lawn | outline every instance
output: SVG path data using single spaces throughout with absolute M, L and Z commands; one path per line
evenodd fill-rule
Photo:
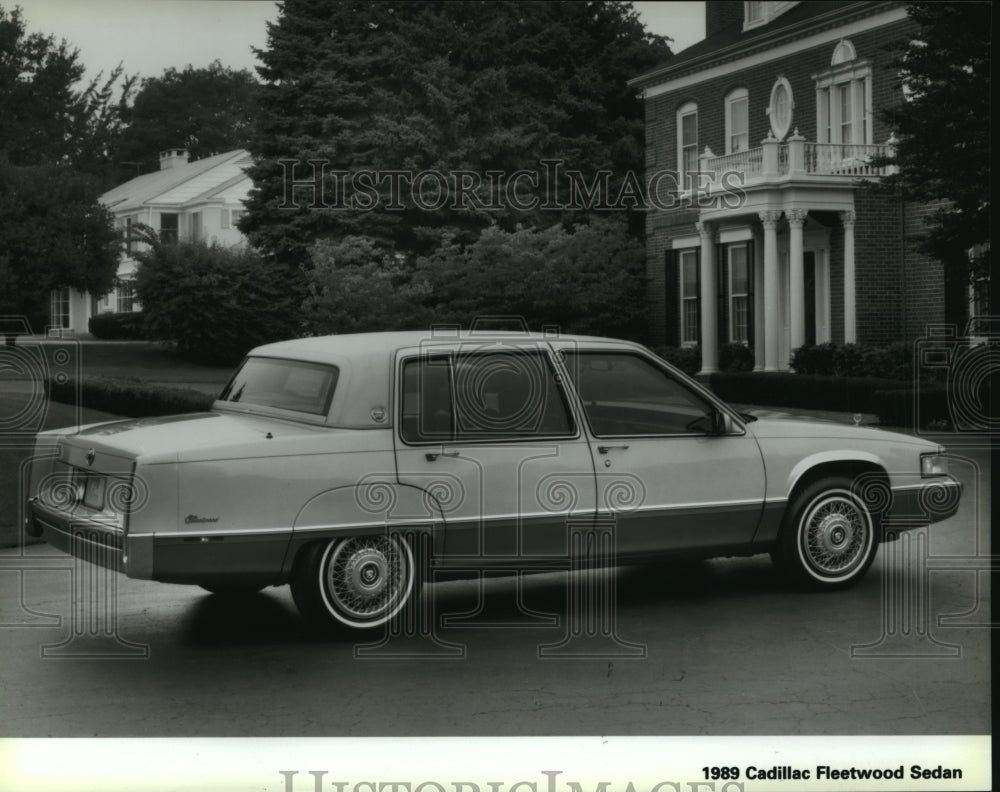
M 184 360 L 172 350 L 156 343 L 106 342 L 82 342 L 79 347 L 81 360 L 80 371 L 84 376 L 98 376 L 134 380 L 150 383 L 192 388 L 214 394 L 227 382 L 233 371 L 232 367 L 221 367 L 202 365 Z

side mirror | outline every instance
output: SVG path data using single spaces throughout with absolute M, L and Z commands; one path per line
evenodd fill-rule
M 716 435 L 725 435 L 734 432 L 734 423 L 732 418 L 727 414 L 719 410 L 715 410 L 712 414 L 712 433 Z

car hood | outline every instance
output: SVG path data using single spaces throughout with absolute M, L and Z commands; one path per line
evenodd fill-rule
M 931 450 L 938 448 L 937 444 L 909 435 L 873 427 L 848 425 L 830 421 L 799 419 L 760 418 L 747 424 L 747 430 L 759 439 L 827 439 L 847 441 L 876 442 L 910 445 Z
M 59 443 L 71 449 L 93 449 L 98 453 L 150 463 L 265 455 L 279 456 L 287 450 L 310 445 L 312 441 L 330 436 L 339 430 L 254 415 L 206 412 L 183 415 L 122 420 L 79 427 L 73 432 L 60 431 Z

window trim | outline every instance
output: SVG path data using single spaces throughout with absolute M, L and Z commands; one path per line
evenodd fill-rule
M 680 387 L 730 417 L 733 421 L 734 431 L 725 434 L 726 438 L 746 435 L 746 431 L 743 420 L 730 406 L 716 397 L 711 392 L 692 381 L 681 372 L 661 359 L 652 356 L 640 350 L 616 347 L 602 348 L 575 347 L 562 351 L 564 366 L 580 409 L 582 421 L 586 424 L 589 436 L 595 439 L 640 439 L 707 437 L 708 433 L 700 432 L 602 435 L 597 433 L 592 426 L 584 398 L 572 376 L 572 370 L 569 362 L 564 358 L 574 355 L 597 354 L 607 355 L 612 354 L 625 355 L 638 358 L 661 372 Z
M 748 150 L 750 141 L 749 134 L 749 97 L 747 88 L 736 88 L 729 92 L 725 98 L 725 154 L 730 154 Z M 740 102 L 746 102 L 745 122 L 746 126 L 742 134 L 746 136 L 746 144 L 742 149 L 734 150 L 732 146 L 732 139 L 734 135 L 734 128 L 733 107 Z
M 677 260 L 678 274 L 678 296 L 679 326 L 678 341 L 680 347 L 693 347 L 698 345 L 700 341 L 700 317 L 701 309 L 699 248 L 683 248 L 678 250 Z M 684 258 L 686 254 L 694 257 L 695 267 L 695 295 L 691 297 L 684 297 Z M 696 319 L 695 336 L 693 340 L 688 340 L 685 335 L 685 300 L 693 300 L 695 304 L 695 315 Z
M 729 313 L 728 330 L 728 342 L 737 343 L 749 346 L 751 331 L 750 281 L 751 277 L 749 242 L 729 244 L 726 249 L 728 289 L 728 309 Z M 733 264 L 732 253 L 738 249 L 743 250 L 745 255 L 744 262 L 746 270 L 746 291 L 739 294 L 734 291 Z M 738 296 L 746 299 L 746 339 L 739 339 L 735 338 L 736 317 L 734 301 Z
M 779 76 L 772 87 L 766 112 L 769 118 L 771 133 L 779 140 L 783 140 L 792 128 L 794 120 L 794 111 L 795 107 L 794 96 L 790 83 L 785 76 Z M 777 120 L 777 98 L 779 88 L 784 88 L 788 97 L 788 116 L 784 122 Z
M 457 349 L 434 351 L 428 350 L 399 357 L 396 362 L 396 436 L 402 444 L 409 447 L 448 446 L 479 446 L 487 444 L 521 444 L 548 441 L 567 441 L 581 438 L 580 423 L 573 405 L 573 399 L 562 379 L 562 371 L 551 349 L 540 346 L 528 348 L 513 347 L 467 352 Z M 455 413 L 456 397 L 455 360 L 457 355 L 477 356 L 491 354 L 514 354 L 535 355 L 542 359 L 552 377 L 552 382 L 569 419 L 569 432 L 561 434 L 523 434 L 500 437 L 462 437 L 459 433 L 457 417 Z M 411 362 L 420 362 L 432 358 L 446 358 L 451 404 L 451 424 L 449 437 L 426 440 L 410 440 L 403 436 L 405 366 Z
M 853 44 L 847 39 L 841 39 L 836 45 L 828 69 L 813 76 L 816 92 L 817 142 L 846 145 L 870 145 L 874 143 L 872 93 L 872 69 L 869 61 L 858 59 Z M 840 96 L 840 89 L 847 86 L 849 93 L 851 144 L 843 144 L 843 126 Z M 850 61 L 843 59 L 848 55 L 855 55 Z
M 695 155 L 695 170 L 697 170 L 697 163 L 699 151 L 698 146 L 698 106 L 696 102 L 690 101 L 682 105 L 676 112 L 676 137 L 677 167 L 680 189 L 686 189 L 686 182 L 687 172 L 684 166 L 685 159 L 684 155 L 685 149 L 693 147 Z M 683 121 L 686 117 L 694 115 L 694 142 L 685 144 L 683 136 Z

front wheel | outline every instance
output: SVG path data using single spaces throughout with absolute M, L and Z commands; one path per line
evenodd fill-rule
M 863 501 L 852 490 L 852 481 L 844 476 L 817 481 L 808 486 L 793 499 L 784 518 L 777 546 L 772 556 L 779 567 L 796 582 L 814 589 L 832 589 L 850 586 L 864 575 L 874 560 L 878 544 L 878 528 L 876 520 Z
M 390 534 L 346 537 L 312 545 L 302 550 L 293 570 L 291 581 L 291 591 L 297 607 L 305 618 L 318 626 L 369 629 L 383 624 L 400 612 L 418 593 L 413 554 L 409 545 L 402 537 Z

